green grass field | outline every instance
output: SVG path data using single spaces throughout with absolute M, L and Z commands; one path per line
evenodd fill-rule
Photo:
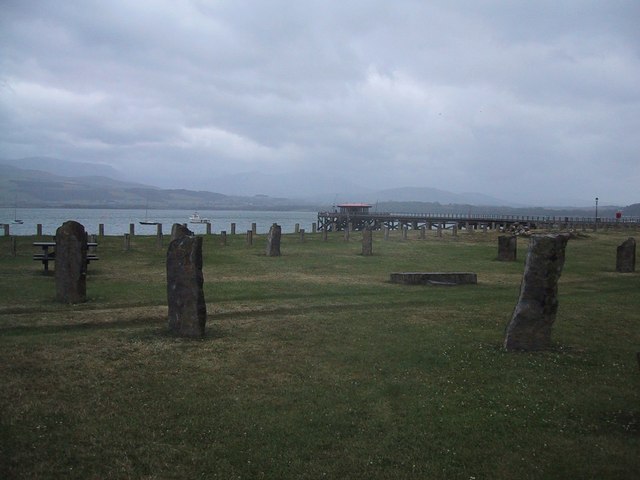
M 415 231 L 406 242 L 397 233 L 385 242 L 380 231 L 374 234 L 374 257 L 362 257 L 358 232 L 347 244 L 339 233 L 323 242 L 320 235 L 307 234 L 305 244 L 292 234 L 283 236 L 281 258 L 264 256 L 265 235 L 259 235 L 252 248 L 245 245 L 244 236 L 230 237 L 228 246 L 220 246 L 218 235 L 204 238 L 204 271 L 208 318 L 206 338 L 194 341 L 167 335 L 165 254 L 152 237 L 134 237 L 131 251 L 124 252 L 122 238 L 102 237 L 98 250 L 100 261 L 89 265 L 87 304 L 68 306 L 55 303 L 54 275 L 44 275 L 40 264 L 31 260 L 33 237 L 18 237 L 18 256 L 10 257 L 8 237 L 0 237 L 0 478 L 116 478 L 271 478 L 461 479 L 636 478 L 640 471 L 640 372 L 636 354 L 640 349 L 640 274 L 615 273 L 615 247 L 636 231 L 596 233 L 569 242 L 559 289 L 560 306 L 553 333 L 554 348 L 536 353 L 506 353 L 502 348 L 503 333 L 518 296 L 528 239 L 519 239 L 518 263 L 497 262 L 497 234 L 477 234 L 419 240 Z M 455 287 L 402 286 L 387 282 L 391 271 L 476 271 L 479 285 Z

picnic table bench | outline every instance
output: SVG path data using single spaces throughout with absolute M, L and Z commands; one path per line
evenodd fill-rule
M 38 247 L 42 249 L 42 253 L 37 253 L 33 255 L 33 261 L 39 261 L 43 264 L 45 273 L 48 269 L 49 262 L 55 261 L 55 250 L 50 251 L 49 249 L 55 249 L 56 242 L 33 242 L 33 247 Z M 100 260 L 96 253 L 87 253 L 86 261 L 87 265 L 92 261 Z M 94 242 L 88 242 L 87 247 L 95 248 L 98 244 Z

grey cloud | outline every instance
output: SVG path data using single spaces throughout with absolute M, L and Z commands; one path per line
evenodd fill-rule
M 134 180 L 187 188 L 204 188 L 214 177 L 249 171 L 331 172 L 374 187 L 425 185 L 457 191 L 478 191 L 522 201 L 549 203 L 559 193 L 588 200 L 596 194 L 615 202 L 635 203 L 640 175 L 637 159 L 640 110 L 638 2 L 423 2 L 419 1 L 297 2 L 120 1 L 42 2 L 7 1 L 0 22 L 0 157 L 47 156 L 108 163 L 126 171 Z

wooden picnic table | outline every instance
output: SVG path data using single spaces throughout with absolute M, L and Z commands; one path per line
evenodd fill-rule
M 33 242 L 33 246 L 41 248 L 42 253 L 38 253 L 33 255 L 33 261 L 41 261 L 44 267 L 44 272 L 48 271 L 48 263 L 51 261 L 55 261 L 55 251 L 56 241 L 41 241 L 39 242 Z M 94 261 L 99 260 L 97 254 L 93 253 L 89 254 L 88 252 L 86 260 L 88 265 L 90 261 Z M 95 242 L 88 242 L 87 247 L 95 248 L 98 244 Z M 50 249 L 54 249 L 51 252 Z

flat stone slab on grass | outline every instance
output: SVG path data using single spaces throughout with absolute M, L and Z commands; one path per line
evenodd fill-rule
M 477 284 L 477 274 L 469 272 L 396 272 L 390 274 L 390 282 L 408 285 L 438 285 L 451 286 L 469 284 Z

